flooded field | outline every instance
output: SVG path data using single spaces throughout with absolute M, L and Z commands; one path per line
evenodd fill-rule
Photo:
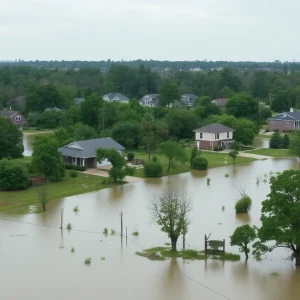
M 243 254 L 240 262 L 202 261 L 184 261 L 180 258 L 163 261 L 151 261 L 135 255 L 136 251 L 155 246 L 162 246 L 169 241 L 167 237 L 153 221 L 149 211 L 149 204 L 153 196 L 157 195 L 163 188 L 178 188 L 190 195 L 194 207 L 190 215 L 191 223 L 186 240 L 189 248 L 204 249 L 204 234 L 210 234 L 213 239 L 226 239 L 227 251 L 238 253 L 238 248 L 229 246 L 229 237 L 237 226 L 244 224 L 260 225 L 260 215 L 261 203 L 269 192 L 269 173 L 292 168 L 300 168 L 297 159 L 270 159 L 242 165 L 211 169 L 206 172 L 194 172 L 157 179 L 153 179 L 50 202 L 47 212 L 16 217 L 1 215 L 0 224 L 0 269 L 1 299 L 9 300 L 16 299 L 28 300 L 51 299 L 165 299 L 193 299 L 280 300 L 284 299 L 293 300 L 300 299 L 300 268 L 296 268 L 293 262 L 286 261 L 289 252 L 282 250 L 276 250 L 259 263 L 250 258 L 246 264 Z M 253 200 L 253 206 L 249 216 L 236 216 L 234 206 L 241 189 L 245 190 Z M 124 225 L 128 230 L 128 240 L 122 239 L 118 235 L 105 237 L 102 233 L 105 226 L 120 233 L 120 214 L 122 210 L 124 218 Z M 59 229 L 61 208 L 64 208 L 64 225 L 71 222 L 73 229 L 69 232 L 65 229 L 62 235 Z M 137 225 L 140 234 L 137 238 L 131 235 Z M 91 256 L 92 260 L 90 267 L 85 265 L 84 259 Z M 73 209 L 78 204 L 80 212 L 74 214 Z M 206 177 L 212 178 L 210 186 L 206 184 Z M 277 272 L 279 276 L 270 276 L 272 272 Z M 259 176 L 260 180 L 259 186 L 255 183 Z M 72 247 L 76 248 L 74 253 L 69 252 Z M 183 240 L 179 239 L 179 248 Z

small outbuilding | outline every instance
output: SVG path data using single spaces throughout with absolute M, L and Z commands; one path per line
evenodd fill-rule
M 62 155 L 64 163 L 67 164 L 86 167 L 89 168 L 95 168 L 103 166 L 110 165 L 109 161 L 105 160 L 100 163 L 97 162 L 96 156 L 96 149 L 114 149 L 122 154 L 125 148 L 110 137 L 105 138 L 101 138 L 86 140 L 82 140 L 73 142 L 69 144 L 58 149 L 58 150 Z
M 230 149 L 230 147 L 233 141 L 233 134 L 234 130 L 233 129 L 221 124 L 216 123 L 214 124 L 210 124 L 202 127 L 198 129 L 194 130 L 195 134 L 195 138 L 196 146 L 198 149 L 209 150 L 214 150 L 215 147 L 222 147 L 225 149 Z

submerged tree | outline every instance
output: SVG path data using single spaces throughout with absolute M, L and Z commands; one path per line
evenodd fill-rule
M 237 150 L 234 150 L 230 151 L 228 155 L 233 159 L 233 164 L 235 164 L 235 161 L 238 155 L 239 154 Z
M 296 130 L 291 134 L 289 146 L 290 152 L 291 154 L 296 156 L 300 158 L 300 131 Z
M 188 226 L 190 222 L 187 216 L 191 209 L 191 202 L 189 198 L 185 194 L 181 194 L 176 190 L 169 189 L 162 192 L 159 197 L 154 199 L 151 204 L 151 209 L 153 217 L 157 224 L 161 226 L 161 231 L 166 232 L 171 240 L 172 251 L 177 251 L 177 243 L 178 237 L 182 234 L 186 234 Z
M 38 200 L 42 207 L 43 211 L 46 211 L 46 204 L 47 204 L 49 199 L 48 198 L 48 188 L 46 183 L 35 186 L 37 187 L 36 188 L 36 192 Z
M 246 260 L 248 260 L 248 252 L 249 254 L 250 250 L 248 247 L 249 243 L 255 240 L 256 236 L 255 228 L 252 227 L 247 224 L 236 228 L 236 229 L 231 237 L 231 243 L 230 241 L 231 246 L 239 246 L 240 248 L 240 252 L 244 252 L 246 257 Z
M 258 259 L 264 254 L 272 251 L 277 248 L 286 248 L 292 251 L 290 258 L 291 260 L 296 259 L 296 265 L 300 265 L 300 184 L 300 170 L 288 170 L 275 177 L 271 177 L 271 192 L 268 194 L 268 198 L 262 202 L 262 214 L 261 218 L 262 224 L 258 231 L 258 236 L 260 240 L 254 244 L 255 249 L 253 253 Z M 271 242 L 276 241 L 273 245 L 265 245 L 264 242 Z

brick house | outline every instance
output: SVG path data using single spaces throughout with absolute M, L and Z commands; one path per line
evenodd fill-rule
M 16 111 L 10 110 L 5 110 L 1 112 L 0 111 L 0 116 L 2 116 L 4 118 L 10 119 L 12 122 L 14 124 L 21 129 L 25 128 L 27 127 L 27 123 L 24 118 L 22 114 Z
M 96 150 L 100 148 L 103 149 L 116 149 L 121 155 L 125 148 L 118 143 L 110 137 L 105 137 L 107 138 L 102 138 L 86 140 L 82 140 L 73 142 L 65 146 L 59 148 L 58 150 L 62 155 L 64 163 L 67 164 L 80 166 L 84 166 L 88 168 L 95 168 L 103 166 L 110 165 L 109 161 L 105 160 L 100 163 L 97 162 L 96 155 Z
M 288 131 L 299 130 L 300 128 L 300 113 L 299 111 L 295 111 L 292 107 L 289 112 L 284 112 L 272 117 L 268 119 L 268 126 L 270 131 L 278 130 L 281 131 Z
M 230 149 L 230 147 L 233 141 L 233 134 L 234 130 L 228 127 L 221 124 L 216 123 L 214 124 L 210 124 L 202 127 L 198 129 L 194 130 L 195 134 L 195 140 L 196 146 L 198 149 L 209 150 L 213 150 L 215 146 L 221 146 L 225 148 L 226 149 Z

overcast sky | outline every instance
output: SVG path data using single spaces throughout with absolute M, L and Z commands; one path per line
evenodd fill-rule
M 147 59 L 170 60 L 253 60 L 257 61 L 292 60 L 300 61 L 299 37 L 300 23 L 300 0 L 104 0 L 0 0 L 0 59 L 49 60 L 100 60 L 105 59 L 120 60 Z

